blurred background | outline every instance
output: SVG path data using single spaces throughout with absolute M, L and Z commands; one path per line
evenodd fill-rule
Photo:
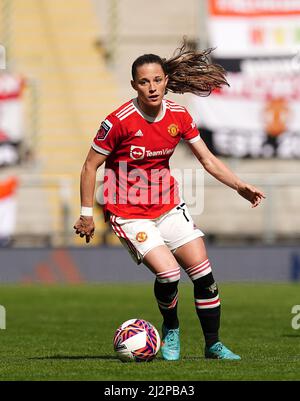
M 226 67 L 230 87 L 206 97 L 167 94 L 169 98 L 187 107 L 197 123 L 203 139 L 212 151 L 228 164 L 240 177 L 265 191 L 267 198 L 259 208 L 253 209 L 233 191 L 205 174 L 204 212 L 193 216 L 195 221 L 206 234 L 206 240 L 219 280 L 300 280 L 300 35 L 300 0 L 237 0 L 233 1 L 209 0 L 164 1 L 156 0 L 75 0 L 64 2 L 57 0 L 0 0 L 0 282 L 47 283 L 63 282 L 74 283 L 85 281 L 141 280 L 150 278 L 146 269 L 137 269 L 103 220 L 100 206 L 95 202 L 96 236 L 89 246 L 73 233 L 73 225 L 80 213 L 79 174 L 93 138 L 105 116 L 135 95 L 130 85 L 131 65 L 135 58 L 144 53 L 155 53 L 169 58 L 185 39 L 191 48 L 202 50 L 213 46 L 213 61 Z M 172 159 L 172 167 L 197 169 L 199 165 L 184 143 L 180 143 Z

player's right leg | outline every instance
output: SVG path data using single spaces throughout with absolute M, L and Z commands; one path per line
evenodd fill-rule
M 153 221 L 149 219 L 126 219 L 112 215 L 110 220 L 113 229 L 133 258 L 138 264 L 143 262 L 156 277 L 154 285 L 154 293 L 163 319 L 162 332 L 162 341 L 161 350 L 163 358 L 167 360 L 175 360 L 179 359 L 180 353 L 179 328 L 179 323 L 177 315 L 178 293 L 178 284 L 180 277 L 180 268 L 172 253 L 165 244 L 158 229 Z
M 179 320 L 177 315 L 178 295 L 178 285 L 180 277 L 180 269 L 174 257 L 167 247 L 163 245 L 154 248 L 145 255 L 143 262 L 156 276 L 154 287 L 154 292 L 158 305 L 160 311 L 163 318 L 161 351 L 162 355 L 165 360 L 178 360 L 180 356 Z

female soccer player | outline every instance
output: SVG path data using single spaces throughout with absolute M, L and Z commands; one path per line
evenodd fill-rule
M 154 292 L 163 319 L 162 330 L 162 357 L 167 360 L 178 360 L 180 356 L 179 322 L 177 314 L 178 292 L 177 288 L 180 277 L 180 266 L 184 269 L 194 284 L 194 295 L 196 311 L 203 331 L 205 342 L 205 358 L 237 360 L 241 358 L 220 342 L 218 335 L 220 323 L 220 302 L 218 288 L 213 276 L 211 266 L 202 237 L 204 234 L 195 226 L 183 199 L 179 197 L 177 185 L 169 170 L 169 159 L 180 140 L 184 140 L 207 172 L 226 185 L 230 187 L 256 207 L 265 196 L 260 190 L 242 181 L 222 162 L 211 153 L 203 142 L 189 113 L 185 108 L 164 98 L 168 90 L 177 93 L 189 92 L 198 95 L 208 95 L 213 90 L 228 84 L 222 67 L 209 62 L 210 49 L 202 52 L 190 51 L 183 45 L 171 59 L 167 60 L 153 54 L 146 54 L 136 59 L 132 66 L 132 86 L 138 96 L 126 103 L 110 114 L 102 123 L 95 137 L 82 169 L 81 176 L 81 210 L 80 217 L 74 226 L 76 233 L 90 241 L 94 234 L 93 207 L 96 171 L 105 161 L 106 175 L 104 195 L 105 200 L 104 211 L 105 217 L 110 223 L 115 233 L 134 258 L 137 263 L 143 262 L 155 275 Z

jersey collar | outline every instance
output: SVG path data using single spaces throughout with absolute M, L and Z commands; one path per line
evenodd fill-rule
M 137 97 L 132 100 L 134 106 L 136 110 L 143 118 L 149 122 L 158 122 L 162 120 L 164 118 L 166 110 L 166 103 L 164 99 L 162 101 L 162 113 L 157 117 L 152 117 L 143 112 L 140 108 L 137 101 Z

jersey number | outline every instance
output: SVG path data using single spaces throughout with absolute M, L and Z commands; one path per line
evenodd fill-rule
M 187 222 L 189 222 L 189 220 L 185 212 L 186 212 L 185 207 L 184 209 L 185 203 L 183 203 L 179 205 L 179 207 L 178 205 L 176 209 L 178 210 L 182 210 L 184 216 Z

